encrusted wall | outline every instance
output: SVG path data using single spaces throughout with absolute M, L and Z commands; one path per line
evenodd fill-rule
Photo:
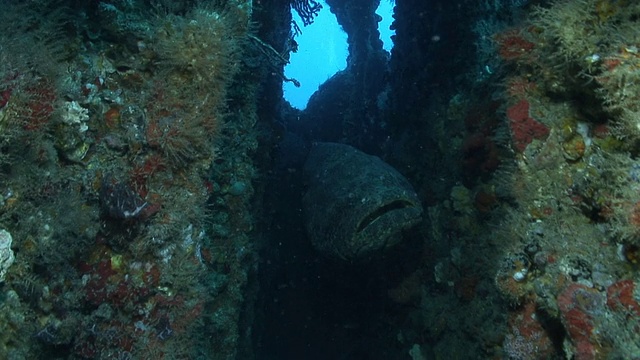
M 606 0 L 508 1 L 438 1 L 396 0 L 394 13 L 395 45 L 390 55 L 381 48 L 375 12 L 378 0 L 330 0 L 322 11 L 332 11 L 348 35 L 349 65 L 322 85 L 303 112 L 291 108 L 282 98 L 283 69 L 296 45 L 290 5 L 312 20 L 320 5 L 313 1 L 92 1 L 32 1 L 6 1 L 0 14 L 0 358 L 138 359 L 408 358 L 633 358 L 638 352 L 640 231 L 638 89 L 640 7 L 633 2 Z M 374 261 L 349 263 L 325 258 L 312 248 L 301 211 L 306 186 L 300 170 L 313 140 L 346 143 L 384 160 L 410 181 L 425 209 L 424 219 L 404 234 L 398 246 Z
M 244 350 L 250 336 L 246 317 L 241 320 L 241 311 L 251 308 L 251 275 L 256 271 L 256 241 L 253 235 L 254 218 L 250 211 L 255 173 L 252 156 L 257 148 L 255 124 L 257 119 L 256 95 L 261 76 L 259 51 L 250 40 L 252 1 L 217 1 L 212 3 L 119 1 L 82 3 L 8 1 L 3 4 L 0 44 L 0 107 L 2 166 L 0 225 L 14 236 L 10 249 L 16 254 L 0 284 L 1 358 L 151 359 L 188 358 L 230 359 L 252 353 Z

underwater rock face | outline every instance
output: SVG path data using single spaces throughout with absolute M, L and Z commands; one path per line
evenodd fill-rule
M 362 260 L 377 252 L 381 252 L 399 243 L 402 238 L 401 231 L 411 227 L 420 221 L 423 210 L 418 198 L 411 185 L 400 173 L 377 157 L 366 154 L 348 145 L 333 143 L 315 143 L 312 148 L 304 167 L 304 173 L 307 184 L 307 190 L 303 199 L 303 207 L 307 231 L 315 249 L 327 257 L 346 260 Z
M 4 229 L 0 229 L 0 282 L 2 282 L 5 276 L 8 269 L 13 263 L 15 259 L 14 254 L 11 248 L 12 242 L 12 237 L 10 233 Z

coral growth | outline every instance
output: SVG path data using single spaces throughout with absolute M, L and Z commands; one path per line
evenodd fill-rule
M 528 101 L 523 99 L 517 103 L 507 108 L 506 114 L 513 139 L 513 145 L 518 152 L 523 152 L 530 143 L 535 139 L 542 140 L 546 139 L 550 131 L 548 127 L 534 119 L 530 115 L 530 105 Z
M 576 360 L 583 360 L 600 358 L 604 358 L 596 329 L 596 325 L 595 318 L 599 316 L 604 309 L 605 298 L 602 294 L 595 290 L 587 287 L 583 285 L 574 283 L 565 288 L 557 298 L 558 308 L 561 314 L 561 318 L 573 346 L 573 352 Z
M 628 316 L 640 316 L 640 304 L 635 292 L 636 288 L 635 284 L 633 280 L 628 279 L 626 280 L 621 280 L 611 285 L 607 289 L 607 304 L 613 311 L 620 312 Z
M 514 61 L 522 59 L 532 52 L 536 44 L 524 38 L 527 31 L 515 28 L 517 29 L 509 29 L 499 33 L 494 36 L 494 41 L 496 42 L 498 49 L 498 53 L 503 60 L 508 61 Z
M 521 360 L 530 359 L 543 359 L 552 358 L 555 353 L 554 346 L 549 334 L 543 327 L 539 319 L 540 315 L 536 311 L 536 306 L 534 302 L 528 302 L 517 310 L 510 313 L 509 320 L 510 331 L 505 338 L 503 345 L 503 351 L 506 359 L 517 359 Z
M 54 106 L 57 96 L 52 85 L 43 79 L 23 90 L 27 103 L 23 104 L 18 103 L 21 107 L 15 110 L 25 130 L 32 131 L 42 130 L 49 122 L 54 111 Z
M 529 274 L 531 263 L 527 255 L 522 253 L 516 254 L 509 254 L 503 261 L 496 275 L 495 282 L 498 289 L 505 298 L 512 304 L 519 304 L 532 292 L 531 283 L 529 280 Z

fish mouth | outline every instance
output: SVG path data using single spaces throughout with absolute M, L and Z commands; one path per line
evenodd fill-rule
M 395 200 L 376 209 L 363 218 L 359 223 L 357 227 L 356 232 L 361 232 L 383 216 L 393 211 L 409 208 L 415 207 L 415 204 L 409 201 L 405 200 Z

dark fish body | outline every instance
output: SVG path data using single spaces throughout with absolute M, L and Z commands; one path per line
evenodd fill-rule
M 327 257 L 352 261 L 364 260 L 397 244 L 402 238 L 402 231 L 415 225 L 420 221 L 423 210 L 415 191 L 407 180 L 397 171 L 378 157 L 366 154 L 348 145 L 333 143 L 315 143 L 312 147 L 304 167 L 307 189 L 303 199 L 303 206 L 307 231 L 314 248 Z

